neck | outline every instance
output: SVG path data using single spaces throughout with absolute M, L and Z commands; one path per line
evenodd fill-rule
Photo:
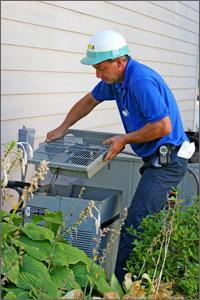
M 123 69 L 121 74 L 119 78 L 119 82 L 122 83 L 124 82 L 125 76 L 125 72 L 126 66 L 128 62 L 129 61 L 123 61 Z

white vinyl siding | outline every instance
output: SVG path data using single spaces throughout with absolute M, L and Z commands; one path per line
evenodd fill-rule
M 95 32 L 106 29 L 117 30 L 126 37 L 132 57 L 158 71 L 163 76 L 175 95 L 180 109 L 185 129 L 193 129 L 194 125 L 195 105 L 197 90 L 198 66 L 198 44 L 199 12 L 198 1 L 2 1 L 1 31 L 2 39 L 1 53 L 2 71 L 1 139 L 2 146 L 12 140 L 17 140 L 18 131 L 23 125 L 36 129 L 36 144 L 44 139 L 47 132 L 53 129 L 61 123 L 72 106 L 99 81 L 95 76 L 94 68 L 80 64 L 80 59 L 84 56 L 86 47 L 89 39 Z M 119 132 L 123 132 L 123 127 L 114 101 L 100 104 L 94 111 L 74 125 L 74 128 Z

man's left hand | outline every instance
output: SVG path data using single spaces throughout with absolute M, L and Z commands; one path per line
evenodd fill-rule
M 114 136 L 104 141 L 103 144 L 107 144 L 111 145 L 104 159 L 105 161 L 113 159 L 114 157 L 124 149 L 126 144 L 124 135 L 120 135 L 122 136 Z

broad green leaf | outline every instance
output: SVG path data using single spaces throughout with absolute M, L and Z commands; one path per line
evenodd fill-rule
M 30 295 L 35 299 L 46 300 L 53 299 L 51 300 L 60 299 L 62 295 L 62 293 L 60 291 L 56 290 L 46 290 L 44 291 L 39 288 L 33 288 L 30 293 Z
M 40 287 L 33 289 L 36 291 L 34 292 L 36 295 L 38 300 L 39 299 L 56 299 L 60 298 L 61 294 L 57 287 L 55 283 L 51 281 L 46 281 L 44 286 L 42 283 Z
M 37 277 L 37 278 L 48 279 L 48 271 L 46 266 L 40 261 L 26 254 L 24 255 L 23 256 L 22 265 L 20 269 L 21 272 L 29 273 Z
M 29 239 L 27 236 L 23 235 L 24 236 L 21 236 L 19 240 L 15 241 L 15 244 L 19 246 L 24 246 L 26 252 L 31 256 L 39 260 L 44 261 L 48 261 L 48 259 L 50 255 L 52 250 L 52 246 L 49 241 L 37 241 Z
M 112 290 L 117 292 L 120 297 L 120 298 L 124 295 L 123 290 L 114 273 L 113 273 L 111 277 L 110 284 Z
M 61 225 L 59 224 L 54 223 L 46 221 L 45 220 L 45 225 L 44 226 L 53 232 L 56 237 L 59 233 L 60 232 L 58 232 Z
M 43 219 L 44 221 L 52 223 L 61 225 L 62 223 L 63 225 L 63 221 L 60 220 L 55 218 L 54 220 L 54 217 L 45 217 L 44 215 Z
M 19 275 L 19 281 L 17 285 L 18 287 L 22 289 L 29 290 L 38 285 L 40 280 L 35 276 L 34 275 L 27 272 L 20 272 Z
M 105 293 L 104 292 L 112 291 L 113 290 L 110 286 L 107 280 L 105 272 L 102 267 L 94 263 L 93 264 L 91 267 L 91 269 L 88 269 L 86 265 L 84 263 L 80 262 L 75 265 L 71 266 L 71 268 L 73 271 L 76 280 L 81 287 L 84 287 L 89 279 L 89 283 L 92 285 L 93 283 L 95 287 L 99 292 Z
M 109 284 L 107 280 L 106 274 L 103 268 L 100 266 L 96 264 L 95 263 L 92 267 L 92 269 L 89 276 L 94 281 L 96 289 L 101 292 L 107 292 L 112 291 L 112 289 Z
M 46 300 L 53 299 L 51 296 L 45 293 L 39 289 L 35 288 L 33 288 L 30 292 L 31 298 L 36 299 Z
M 74 274 L 76 282 L 82 287 L 86 287 L 85 286 L 88 280 L 87 274 L 88 276 L 88 271 L 87 267 L 84 263 L 80 262 L 72 266 L 71 267 L 71 268 Z
M 45 217 L 44 215 L 43 219 L 45 222 L 45 227 L 48 228 L 54 232 L 55 236 L 57 236 L 58 231 L 61 226 L 62 225 L 64 221 L 63 220 L 63 215 L 61 211 L 53 212 L 45 211 Z
M 16 284 L 18 283 L 19 267 L 18 259 L 14 265 L 12 265 L 12 266 L 8 272 L 6 273 L 6 277 L 12 282 Z
M 13 224 L 17 226 L 21 224 L 23 221 L 23 217 L 16 214 L 15 214 L 12 220 Z
M 10 269 L 12 266 L 12 265 L 16 263 L 16 260 L 18 260 L 18 255 L 16 249 L 13 247 L 11 247 L 7 246 L 6 248 L 2 249 L 2 271 L 3 273 L 7 273 Z
M 1 210 L 0 213 L 0 219 L 2 222 L 2 219 L 9 215 L 8 212 Z
M 37 225 L 32 223 L 27 223 L 22 230 L 28 237 L 34 240 L 48 240 L 52 243 L 54 239 L 54 233 L 50 230 L 47 228 L 40 226 Z
M 3 275 L 4 275 L 12 282 L 16 284 L 18 281 L 19 268 L 18 255 L 16 250 L 14 247 L 10 247 L 8 248 L 2 249 L 2 267 L 1 271 Z
M 4 297 L 4 299 L 16 299 L 17 298 L 16 295 L 12 292 L 8 292 Z
M 42 220 L 43 222 L 43 216 L 37 215 L 33 215 L 30 220 L 31 223 L 33 223 L 37 224 L 41 222 Z
M 87 256 L 85 252 L 84 251 L 77 248 L 68 244 L 60 243 L 59 243 L 55 245 L 55 248 L 52 257 L 53 264 L 61 266 L 67 266 L 71 264 L 75 264 L 79 262 L 80 261 L 85 262 L 87 265 L 89 261 Z
M 51 257 L 53 265 L 62 266 L 69 266 L 68 254 L 66 253 L 64 248 L 64 244 L 59 244 L 55 245 L 55 246 L 54 250 L 52 254 L 52 259 Z
M 64 220 L 63 222 L 63 215 L 62 211 L 51 212 L 49 211 L 45 211 L 45 213 L 44 220 L 52 223 L 58 224 L 62 225 L 60 224 L 63 224 Z
M 51 270 L 50 276 L 52 281 L 61 289 L 65 290 L 80 289 L 80 287 L 78 283 L 76 282 L 74 274 L 72 270 L 66 267 L 62 267 L 58 268 L 55 268 Z
M 27 299 L 25 300 L 30 299 L 30 293 L 27 291 L 23 291 L 17 295 L 17 299 Z
M 7 222 L 3 222 L 1 223 L 1 227 L 2 237 L 5 233 L 7 234 L 11 232 L 13 232 L 19 229 L 17 228 L 19 227 L 14 226 L 16 225 L 8 224 Z
M 20 288 L 13 288 L 9 287 L 11 288 L 5 288 L 5 291 L 14 293 L 16 295 L 17 299 L 29 299 L 29 292 L 26 291 Z
M 58 289 L 55 283 L 50 280 L 45 280 L 45 278 L 41 279 L 41 277 L 39 278 L 36 276 L 27 272 L 21 272 L 19 275 L 19 280 L 18 287 L 19 287 L 26 290 L 33 290 L 34 288 L 34 294 L 37 294 L 38 298 L 36 299 L 43 299 L 43 293 L 49 296 L 49 298 L 57 299 L 59 295 L 58 290 Z

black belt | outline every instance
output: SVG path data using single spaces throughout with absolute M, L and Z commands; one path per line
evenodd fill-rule
M 160 145 L 156 151 L 156 152 L 151 155 L 146 157 L 142 157 L 142 159 L 144 162 L 148 162 L 150 160 L 154 157 L 158 155 L 159 148 L 164 145 L 168 147 L 167 148 L 171 150 L 172 151 L 176 151 L 180 149 L 181 145 L 177 145 L 179 146 L 172 144 L 163 144 L 161 145 Z

